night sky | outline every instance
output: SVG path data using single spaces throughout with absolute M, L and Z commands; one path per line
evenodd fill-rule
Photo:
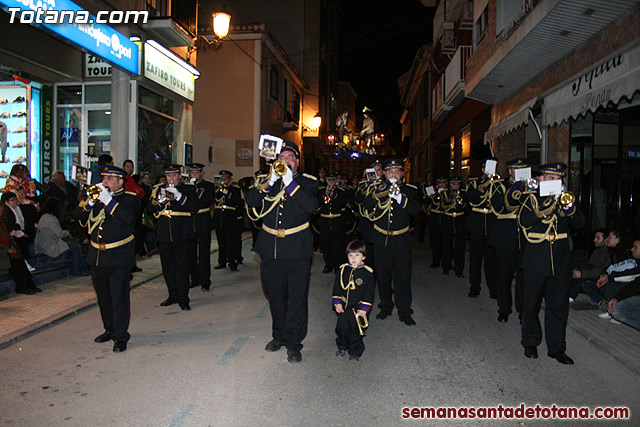
M 392 140 L 399 143 L 401 138 L 399 121 L 401 110 L 397 79 L 411 67 L 416 52 L 423 45 L 431 43 L 432 35 L 432 18 L 435 8 L 426 8 L 417 0 L 369 0 L 367 1 L 340 1 L 340 34 L 339 79 L 350 83 L 359 96 L 356 105 L 358 128 L 362 120 L 361 111 L 365 105 L 374 110 L 373 115 L 376 121 L 376 132 L 383 131 L 389 135 L 392 129 Z

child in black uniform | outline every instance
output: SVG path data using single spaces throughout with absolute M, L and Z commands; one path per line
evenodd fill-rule
M 363 263 L 366 256 L 366 246 L 363 242 L 355 240 L 348 244 L 346 251 L 349 263 L 341 265 L 336 275 L 333 293 L 332 302 L 338 317 L 336 328 L 336 342 L 338 349 L 335 356 L 343 357 L 348 350 L 351 360 L 358 360 L 364 351 L 363 337 L 360 333 L 360 329 L 357 322 L 362 321 L 356 317 L 366 318 L 372 306 L 375 292 L 373 269 Z

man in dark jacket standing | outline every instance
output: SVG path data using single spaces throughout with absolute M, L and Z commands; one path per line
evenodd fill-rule
M 302 341 L 307 334 L 310 263 L 313 255 L 312 237 L 309 223 L 310 215 L 316 210 L 318 186 L 316 178 L 305 174 L 299 174 L 300 153 L 296 144 L 290 141 L 284 141 L 278 159 L 287 165 L 286 171 L 281 177 L 272 169 L 269 175 L 261 179 L 245 195 L 246 202 L 250 210 L 250 217 L 263 216 L 263 224 L 254 249 L 261 256 L 261 279 L 270 304 L 272 319 L 272 339 L 266 346 L 266 351 L 278 351 L 284 344 L 287 348 L 288 361 L 293 363 L 301 361 Z
M 210 262 L 212 219 L 211 214 L 211 207 L 214 202 L 215 185 L 211 182 L 203 179 L 204 171 L 204 165 L 197 163 L 192 163 L 188 168 L 191 183 L 195 186 L 197 201 L 197 210 L 193 212 L 193 221 L 195 237 L 191 242 L 190 253 L 190 262 L 189 267 L 191 279 L 191 287 L 201 286 L 202 290 L 209 291 L 211 283 L 211 273 Z
M 383 166 L 387 180 L 382 182 L 365 199 L 363 205 L 366 210 L 373 215 L 375 209 L 375 219 L 370 239 L 375 249 L 375 269 L 380 298 L 379 308 L 381 309 L 376 318 L 383 319 L 391 315 L 394 305 L 394 298 L 398 311 L 399 319 L 407 325 L 416 325 L 413 319 L 411 283 L 412 261 L 411 245 L 409 229 L 411 217 L 417 215 L 419 211 L 419 196 L 417 187 L 406 183 L 402 182 L 404 164 L 400 159 L 386 160 Z
M 215 209 L 213 215 L 213 225 L 215 229 L 219 247 L 218 256 L 218 264 L 213 269 L 224 269 L 228 264 L 231 271 L 237 271 L 237 267 L 241 254 L 241 230 L 238 217 L 242 215 L 243 202 L 240 188 L 231 184 L 233 174 L 227 170 L 220 170 L 220 174 L 223 184 L 216 189 L 215 198 Z
M 130 303 L 129 288 L 131 267 L 135 259 L 135 244 L 134 240 L 135 224 L 140 212 L 140 200 L 135 194 L 126 192 L 124 187 L 125 171 L 115 166 L 103 166 L 101 173 L 103 179 L 98 200 L 84 200 L 76 210 L 76 217 L 89 228 L 90 244 L 86 263 L 91 266 L 92 281 L 95 289 L 105 332 L 94 339 L 98 343 L 114 340 L 113 352 L 122 352 L 126 350 L 130 336 L 128 329 L 130 318 Z
M 195 187 L 191 184 L 186 184 L 181 181 L 181 165 L 170 165 L 165 170 L 168 182 L 166 186 L 159 184 L 154 187 L 147 208 L 149 213 L 157 218 L 156 231 L 156 238 L 160 255 L 162 269 L 169 295 L 160 305 L 166 307 L 178 302 L 182 310 L 190 310 L 188 293 L 189 289 L 189 272 L 188 267 L 189 245 L 194 236 L 193 224 L 191 216 L 192 212 L 197 210 L 197 198 L 195 194 Z

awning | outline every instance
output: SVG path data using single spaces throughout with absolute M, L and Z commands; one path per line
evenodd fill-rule
M 535 97 L 504 117 L 498 121 L 491 124 L 491 125 L 485 134 L 484 141 L 486 145 L 494 139 L 506 134 L 508 134 L 526 124 L 529 119 L 529 111 L 537 101 L 537 97 Z
M 545 125 L 553 126 L 571 118 L 576 118 L 589 112 L 594 112 L 600 107 L 605 107 L 609 104 L 617 105 L 620 100 L 624 98 L 631 99 L 636 91 L 640 90 L 640 45 L 585 70 L 580 75 L 560 89 L 552 93 L 544 98 L 545 111 L 544 120 Z

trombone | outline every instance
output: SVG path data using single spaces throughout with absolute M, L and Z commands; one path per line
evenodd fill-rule
M 356 319 L 356 324 L 357 324 L 360 336 L 364 336 L 366 334 L 366 330 L 368 327 L 368 321 L 366 315 L 362 317 L 359 317 L 355 308 L 352 308 L 352 310 Z

